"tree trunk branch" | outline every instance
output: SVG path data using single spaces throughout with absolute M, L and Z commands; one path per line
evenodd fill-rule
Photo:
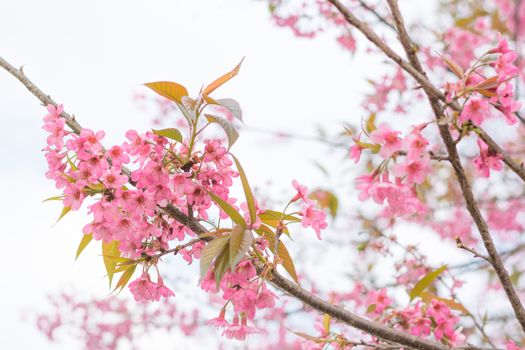
M 503 261 L 496 248 L 486 222 L 481 214 L 470 184 L 463 169 L 457 149 L 449 130 L 448 125 L 442 125 L 438 124 L 440 133 L 443 140 L 456 176 L 460 185 L 467 208 L 479 231 L 484 245 L 488 253 L 488 259 L 495 271 L 503 287 L 508 299 L 523 330 L 525 333 L 525 310 L 520 300 L 519 296 L 512 283 L 509 275 L 504 265 Z M 421 75 L 426 75 L 420 63 L 405 27 L 403 19 L 399 9 L 397 0 L 387 0 L 393 16 L 401 44 L 404 48 L 409 60 L 414 67 Z M 441 104 L 435 95 L 425 89 L 436 118 L 439 121 L 442 117 L 442 108 Z

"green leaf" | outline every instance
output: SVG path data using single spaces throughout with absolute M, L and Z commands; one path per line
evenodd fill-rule
M 237 75 L 239 71 L 244 58 L 236 65 L 236 67 L 235 68 L 218 78 L 211 83 L 204 89 L 203 94 L 205 96 L 210 94 L 216 89 Z
M 439 297 L 433 293 L 422 291 L 419 296 L 421 297 L 424 302 L 429 303 L 434 299 L 442 302 L 446 304 L 449 308 L 457 310 L 463 313 L 468 315 L 469 311 L 461 304 L 457 302 L 452 299 L 447 299 Z
M 214 271 L 213 271 L 215 278 L 217 288 L 219 288 L 220 282 L 228 269 L 230 260 L 229 257 L 229 249 L 224 249 L 222 253 L 217 258 L 214 264 Z
M 413 288 L 410 292 L 410 300 L 412 300 L 417 297 L 437 278 L 447 269 L 447 265 L 444 265 L 439 268 L 435 270 L 430 272 L 420 279 Z
M 67 206 L 64 206 L 59 217 L 55 223 L 55 224 L 57 223 L 66 215 L 71 211 L 71 207 Z
M 317 200 L 319 206 L 324 209 L 328 209 L 330 211 L 330 215 L 334 218 L 336 217 L 338 209 L 338 203 L 339 205 L 338 199 L 333 192 L 321 189 L 317 189 L 311 193 L 310 197 Z
M 330 333 L 331 316 L 329 314 L 325 314 L 324 313 L 322 322 L 324 330 L 326 334 Z
M 77 260 L 79 256 L 86 247 L 91 241 L 93 237 L 92 238 L 92 234 L 84 234 L 77 249 L 75 260 Z
M 136 269 L 137 265 L 136 264 L 128 267 L 122 274 L 117 283 L 117 284 L 112 292 L 114 292 L 119 288 L 121 289 L 117 292 L 119 293 L 123 290 L 133 275 Z
M 117 265 L 114 271 L 114 274 L 122 272 L 130 268 L 130 266 L 138 264 L 138 263 L 143 260 L 138 260 L 128 259 L 128 261 L 117 263 Z
M 246 222 L 240 213 L 237 212 L 233 206 L 223 200 L 215 194 L 209 191 L 206 191 L 210 196 L 215 203 L 231 218 L 233 222 L 237 224 L 243 226 L 241 227 L 246 228 L 247 226 Z
M 293 215 L 289 214 L 285 214 L 281 212 L 270 210 L 266 210 L 262 213 L 258 215 L 261 220 L 267 219 L 271 219 L 280 220 L 286 221 L 299 222 L 302 220 L 301 219 Z
M 77 166 L 75 165 L 69 156 L 70 155 L 66 155 L 68 163 L 71 169 L 72 170 L 74 171 L 78 170 Z
M 283 267 L 296 283 L 299 284 L 295 266 L 289 252 L 283 242 L 279 239 L 277 256 L 281 258 Z M 269 227 L 265 225 L 261 225 L 259 229 L 255 230 L 258 234 L 265 237 L 269 244 L 269 248 L 275 256 L 275 234 Z
M 239 134 L 231 122 L 226 119 L 221 117 L 208 114 L 205 114 L 205 116 L 210 123 L 215 123 L 219 125 L 225 132 L 228 140 L 228 149 L 230 149 L 239 137 Z
M 253 235 L 250 230 L 244 229 L 241 225 L 236 225 L 232 230 L 230 237 L 229 252 L 229 259 L 230 257 L 229 266 L 233 269 L 237 264 L 246 254 L 249 250 L 254 240 Z
M 373 304 L 372 304 L 367 307 L 367 311 L 366 312 L 367 314 L 372 313 L 376 310 L 377 306 L 375 303 Z
M 226 236 L 222 237 L 216 238 L 211 241 L 203 248 L 201 252 L 200 265 L 200 271 L 201 279 L 205 277 L 208 271 L 213 260 L 221 254 L 229 240 L 230 236 Z
M 178 83 L 166 81 L 160 81 L 156 82 L 146 83 L 144 85 L 156 92 L 158 94 L 170 100 L 175 102 L 182 103 L 182 97 L 188 95 L 188 92 L 186 88 Z
M 196 118 L 196 115 L 194 111 L 188 111 L 188 110 L 183 103 L 176 102 L 177 105 L 179 109 L 185 118 L 188 122 L 188 125 L 192 125 Z M 182 101 L 186 101 L 188 99 L 194 101 L 190 98 L 185 96 Z
M 375 111 L 374 113 L 370 114 L 370 115 L 367 120 L 365 127 L 368 134 L 369 134 L 377 129 L 375 125 L 376 115 Z
M 61 196 L 55 196 L 44 199 L 42 202 L 53 201 L 57 201 L 62 200 L 66 197 L 63 195 L 59 195 Z
M 109 281 L 109 286 L 111 287 L 113 277 L 114 273 L 117 263 L 117 259 L 120 258 L 120 250 L 118 249 L 119 241 L 113 241 L 109 243 L 102 242 L 102 251 L 103 259 L 107 274 Z
M 334 195 L 333 194 L 330 198 L 329 204 L 329 208 L 331 216 L 334 218 L 335 218 L 337 214 L 338 208 L 339 203 L 337 197 Z
M 152 132 L 157 135 L 165 137 L 176 141 L 180 143 L 182 143 L 183 137 L 180 131 L 174 128 L 166 128 L 168 129 L 163 129 L 159 130 L 153 129 Z
M 257 221 L 257 213 L 256 206 L 253 194 L 249 185 L 247 177 L 240 163 L 236 157 L 232 155 L 236 165 L 242 184 L 246 199 L 250 215 L 250 223 L 253 224 Z
M 241 121 L 243 121 L 241 108 L 239 104 L 236 100 L 229 98 L 225 98 L 223 99 L 219 99 L 216 101 L 220 104 L 219 105 L 225 108 L 232 113 L 233 116 Z

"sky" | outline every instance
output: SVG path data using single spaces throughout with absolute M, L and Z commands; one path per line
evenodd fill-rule
M 233 97 L 241 103 L 247 127 L 315 136 L 317 125 L 335 133 L 341 130 L 343 121 L 358 121 L 365 116 L 359 107 L 363 91 L 368 88 L 363 77 L 373 75 L 374 59 L 365 54 L 351 55 L 340 48 L 330 36 L 322 37 L 313 41 L 295 39 L 290 32 L 274 26 L 263 1 L 231 0 L 149 0 L 76 1 L 72 0 L 3 0 L 0 4 L 0 56 L 17 66 L 23 66 L 27 76 L 44 91 L 60 103 L 86 128 L 106 130 L 105 145 L 123 141 L 126 129 L 144 130 L 151 128 L 151 116 L 138 109 L 132 98 L 136 92 L 152 95 L 141 83 L 167 79 L 185 84 L 193 94 L 202 86 L 234 67 L 242 57 L 246 57 L 239 75 L 221 89 L 220 97 Z M 107 294 L 102 263 L 97 251 L 91 246 L 75 264 L 74 253 L 81 237 L 81 229 L 88 220 L 84 212 L 72 213 L 54 225 L 62 206 L 58 203 L 42 203 L 43 199 L 59 194 L 52 183 L 44 177 L 46 165 L 41 149 L 45 146 L 45 135 L 41 127 L 45 109 L 18 81 L 4 71 L 0 71 L 0 179 L 3 186 L 0 199 L 0 210 L 3 226 L 0 236 L 4 266 L 0 297 L 0 349 L 77 349 L 65 340 L 57 344 L 49 343 L 35 328 L 30 319 L 37 311 L 46 309 L 46 295 L 73 288 L 87 294 L 102 296 Z M 241 161 L 254 186 L 262 190 L 270 184 L 277 190 L 276 196 L 296 178 L 306 185 L 322 184 L 333 185 L 312 163 L 318 160 L 330 169 L 338 166 L 327 153 L 327 148 L 311 142 L 280 142 L 264 134 L 245 130 L 232 150 Z M 192 346 L 179 339 L 179 349 Z

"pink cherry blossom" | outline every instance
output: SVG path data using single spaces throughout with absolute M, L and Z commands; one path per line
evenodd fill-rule
M 155 300 L 160 301 L 161 297 L 166 298 L 170 297 L 175 296 L 174 292 L 164 285 L 163 279 L 159 276 L 157 282 L 156 291 L 156 295 Z
M 230 325 L 225 319 L 226 308 L 222 308 L 220 312 L 218 317 L 206 321 L 206 325 L 213 327 L 217 329 L 222 329 L 230 326 Z
M 242 317 L 241 323 L 239 325 L 239 318 L 236 314 L 232 323 L 232 324 L 228 325 L 223 332 L 223 333 L 227 338 L 241 340 L 245 340 L 249 336 L 258 333 L 257 329 L 254 328 L 247 325 L 246 317 Z
M 399 137 L 400 131 L 392 130 L 388 124 L 383 123 L 377 129 L 369 134 L 370 140 L 376 143 L 381 145 L 380 155 L 385 158 L 390 157 L 394 153 L 401 149 L 402 145 L 401 139 Z
M 299 184 L 297 180 L 293 180 L 292 182 L 292 186 L 297 190 L 297 194 L 290 200 L 293 202 L 294 202 L 300 199 L 304 200 L 308 200 L 307 195 L 308 195 L 308 191 L 307 187 L 300 184 Z
M 149 274 L 147 272 L 143 272 L 143 274 L 137 279 L 131 282 L 128 287 L 133 295 L 135 300 L 142 303 L 156 300 L 157 294 L 157 286 L 155 283 L 151 282 Z
M 481 98 L 477 98 L 473 97 L 468 100 L 460 114 L 459 121 L 463 123 L 470 120 L 476 125 L 480 126 L 484 121 L 490 117 L 490 106 L 488 100 Z
M 408 184 L 420 184 L 424 182 L 427 176 L 431 171 L 430 160 L 428 156 L 424 156 L 416 159 L 409 160 L 407 157 L 406 162 L 396 165 L 393 169 L 395 176 L 400 177 L 406 177 Z
M 322 240 L 320 235 L 321 231 L 327 227 L 326 214 L 322 210 L 318 209 L 313 201 L 307 201 L 304 206 L 300 212 L 302 218 L 301 222 L 303 227 L 312 227 L 316 233 L 319 240 Z
M 479 156 L 474 159 L 474 164 L 480 175 L 485 177 L 489 177 L 491 169 L 496 171 L 500 171 L 503 167 L 502 158 L 500 154 L 496 153 L 487 146 L 483 141 L 478 139 L 477 143 L 479 148 L 480 152 Z
M 519 347 L 513 342 L 515 341 L 509 340 L 506 345 L 506 350 L 521 350 L 523 349 Z
M 373 309 L 373 313 L 378 314 L 382 314 L 385 309 L 392 303 L 392 301 L 386 294 L 386 289 L 383 288 L 378 291 L 372 291 L 369 293 L 368 300 L 368 304 L 371 305 L 375 305 L 375 308 Z

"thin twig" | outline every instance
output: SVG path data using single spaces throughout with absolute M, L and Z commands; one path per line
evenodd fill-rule
M 466 246 L 462 241 L 460 237 L 456 237 L 456 244 L 458 248 L 465 250 L 469 252 L 475 256 L 473 257 L 477 257 L 482 259 L 488 262 L 489 263 L 491 263 L 490 258 L 485 255 L 481 253 L 479 253 L 476 249 Z
M 387 26 L 391 29 L 395 31 L 396 31 L 396 28 L 385 18 L 380 14 L 372 7 L 369 5 L 363 0 L 358 0 L 358 2 L 361 6 L 362 7 L 367 10 L 375 16 L 379 21 Z

